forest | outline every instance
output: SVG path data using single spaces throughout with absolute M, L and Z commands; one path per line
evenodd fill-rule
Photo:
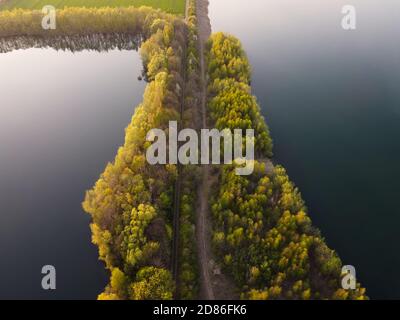
M 208 43 L 209 107 L 211 121 L 218 126 L 254 127 L 257 133 L 255 142 L 259 157 L 255 164 L 254 173 L 250 176 L 236 176 L 234 165 L 226 165 L 218 170 L 218 182 L 211 201 L 213 225 L 213 248 L 225 270 L 233 279 L 243 299 L 267 300 L 272 299 L 366 299 L 365 290 L 358 284 L 356 290 L 346 291 L 341 288 L 342 273 L 342 264 L 337 254 L 327 246 L 318 229 L 314 227 L 307 213 L 307 209 L 299 191 L 290 180 L 283 166 L 271 164 L 272 140 L 255 98 L 252 96 L 250 87 L 251 73 L 248 60 L 239 40 L 227 34 L 217 33 L 212 36 Z
M 197 34 L 194 12 L 194 1 L 189 1 L 187 24 L 170 16 L 163 19 L 155 19 L 146 32 L 152 34 L 141 46 L 140 51 L 145 69 L 148 83 L 142 104 L 136 110 L 131 123 L 126 130 L 125 144 L 120 149 L 113 163 L 110 163 L 93 189 L 87 192 L 83 207 L 93 218 L 92 229 L 93 241 L 99 248 L 100 257 L 111 272 L 110 282 L 104 292 L 98 296 L 100 300 L 117 299 L 195 299 L 199 291 L 196 252 L 194 240 L 197 166 L 180 167 L 176 165 L 154 166 L 148 164 L 145 159 L 145 152 L 149 145 L 144 137 L 151 128 L 162 128 L 166 131 L 169 121 L 176 120 L 184 125 L 192 125 L 196 117 L 195 108 L 198 102 L 197 89 L 199 84 Z M 178 273 L 174 279 L 171 273 L 172 268 L 174 227 L 173 214 L 175 204 L 179 206 L 179 243 L 175 244 L 178 248 Z M 177 86 L 184 91 L 184 110 L 179 110 L 180 90 L 176 90 Z M 177 182 L 180 190 L 180 198 L 176 202 Z
M 178 84 L 183 88 L 182 68 L 184 61 L 184 50 L 186 29 L 182 21 L 170 17 L 166 19 L 153 19 L 151 24 L 143 24 L 149 27 L 143 32 L 151 35 L 142 45 L 140 51 L 145 68 L 148 84 L 146 88 L 142 104 L 137 107 L 131 122 L 126 130 L 125 143 L 119 150 L 114 162 L 109 164 L 92 190 L 88 191 L 83 206 L 93 219 L 91 226 L 93 241 L 99 248 L 99 255 L 111 272 L 110 282 L 104 292 L 98 298 L 104 300 L 115 299 L 173 299 L 175 286 L 170 269 L 171 260 L 172 214 L 174 190 L 173 186 L 177 178 L 177 167 L 172 165 L 162 166 L 150 166 L 145 159 L 146 141 L 145 136 L 151 128 L 167 128 L 168 121 L 180 119 L 178 107 L 180 97 L 175 89 Z M 150 18 L 144 18 L 147 22 Z
M 10 11 L 0 11 L 0 37 L 4 38 L 16 36 L 44 37 L 48 38 L 58 36 L 66 36 L 79 35 L 84 36 L 96 34 L 131 34 L 148 38 L 154 30 L 153 22 L 157 19 L 172 20 L 174 19 L 179 20 L 175 16 L 147 7 L 133 8 L 135 7 L 119 8 L 95 8 L 76 7 L 57 10 L 57 28 L 53 30 L 46 30 L 42 28 L 41 22 L 44 16 L 41 10 L 32 10 L 18 9 Z M 157 27 L 164 27 L 163 23 Z
M 199 283 L 199 269 L 197 257 L 196 244 L 195 227 L 196 210 L 198 203 L 196 187 L 199 183 L 199 167 L 194 165 L 188 165 L 181 168 L 182 183 L 180 203 L 179 234 L 179 270 L 177 279 L 176 298 L 187 300 L 192 300 L 198 298 L 200 284 Z M 199 55 L 195 0 L 190 0 L 188 4 L 187 17 L 186 19 L 187 31 L 186 64 L 185 81 L 186 79 L 185 92 L 185 106 L 182 118 L 182 124 L 185 128 L 192 127 L 200 129 L 196 124 L 198 121 L 198 110 L 200 86 Z

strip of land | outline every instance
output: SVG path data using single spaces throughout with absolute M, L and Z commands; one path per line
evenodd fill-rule
M 200 269 L 201 293 L 202 298 L 210 300 L 214 299 L 214 294 L 210 278 L 210 275 L 208 265 L 210 252 L 209 243 L 209 232 L 207 232 L 208 218 L 209 213 L 208 206 L 210 183 L 210 166 L 203 166 L 203 172 L 202 183 L 199 190 L 199 197 L 200 207 L 197 214 L 197 224 L 196 228 L 197 234 L 197 243 Z M 201 104 L 202 124 L 203 128 L 207 128 L 206 104 L 207 88 L 205 73 L 204 45 L 211 34 L 210 22 L 208 16 L 208 0 L 197 0 L 197 6 L 198 30 L 200 54 L 200 62 L 202 89 L 201 96 Z
M 212 169 L 210 165 L 203 165 L 202 182 L 198 191 L 199 203 L 196 220 L 196 233 L 197 247 L 200 271 L 200 292 L 199 294 L 201 299 L 210 300 L 218 299 L 224 300 L 237 299 L 234 285 L 222 272 L 216 263 L 216 259 L 213 257 L 211 245 L 211 225 L 209 200 L 212 187 L 216 180 L 212 173 Z M 201 104 L 202 128 L 208 128 L 207 118 L 207 81 L 205 55 L 204 56 L 205 45 L 211 34 L 211 25 L 208 13 L 209 0 L 197 0 L 197 10 L 198 34 L 200 53 L 200 59 L 201 81 L 202 85 L 201 92 Z
M 49 4 L 59 9 L 67 7 L 86 7 L 90 8 L 109 7 L 127 7 L 132 6 L 137 7 L 144 6 L 148 6 L 156 9 L 160 9 L 169 13 L 183 15 L 185 11 L 185 0 L 110 0 L 53 0 L 50 2 L 47 0 L 38 0 L 34 1 L 30 0 L 0 0 L 0 10 L 9 10 L 18 8 L 27 9 L 40 9 Z

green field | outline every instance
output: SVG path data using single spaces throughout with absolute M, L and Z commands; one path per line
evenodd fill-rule
M 0 0 L 0 10 L 8 10 L 16 8 L 33 9 L 40 9 L 46 5 L 52 5 L 57 8 L 72 7 L 122 7 L 133 6 L 137 7 L 142 6 L 149 6 L 155 8 L 159 8 L 170 13 L 183 15 L 185 10 L 185 0 Z

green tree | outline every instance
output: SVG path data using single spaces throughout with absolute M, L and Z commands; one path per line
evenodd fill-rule
M 170 273 L 163 269 L 152 267 L 147 267 L 142 269 L 137 273 L 136 280 L 131 286 L 131 300 L 171 300 L 173 297 L 174 288 L 174 284 Z

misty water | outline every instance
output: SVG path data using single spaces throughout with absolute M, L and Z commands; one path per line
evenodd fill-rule
M 104 288 L 107 278 L 104 266 L 98 259 L 97 248 L 91 244 L 89 224 L 89 216 L 83 212 L 81 205 L 86 190 L 92 186 L 106 166 L 107 162 L 112 160 L 124 139 L 124 130 L 130 121 L 134 108 L 142 99 L 145 83 L 137 80 L 143 66 L 136 51 L 82 52 L 76 53 L 57 51 L 50 49 L 29 49 L 0 54 L 0 258 L 0 298 L 95 299 Z M 57 277 L 56 291 L 44 291 L 41 287 L 41 270 L 44 265 L 55 265 Z
M 400 193 L 400 57 L 400 3 L 396 0 L 351 0 L 357 11 L 357 30 L 345 31 L 341 28 L 342 8 L 349 1 L 291 0 L 232 0 L 228 1 L 210 0 L 210 15 L 213 31 L 226 31 L 240 38 L 249 56 L 253 69 L 253 90 L 258 99 L 271 130 L 275 145 L 275 161 L 284 165 L 306 200 L 314 224 L 320 228 L 329 245 L 338 252 L 344 263 L 355 266 L 358 280 L 367 288 L 368 295 L 373 298 L 400 298 L 400 231 L 399 197 Z

